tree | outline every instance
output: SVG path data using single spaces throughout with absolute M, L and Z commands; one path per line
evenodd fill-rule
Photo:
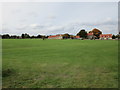
M 116 38 L 120 39 L 120 34 L 118 34 L 117 33 Z
M 89 33 L 92 33 L 92 31 L 89 31 Z
M 2 35 L 3 40 L 4 39 L 6 39 L 10 38 L 10 35 L 9 34 L 6 34 Z
M 112 35 L 112 39 L 115 39 L 117 37 L 114 35 Z
M 23 38 L 25 38 L 23 33 L 21 36 Z
M 46 36 L 47 39 L 49 36 Z
M 9 38 L 14 39 L 19 39 L 20 37 L 16 35 L 11 35 L 11 37 Z
M 26 34 L 22 34 L 21 37 L 24 38 L 30 38 L 29 34 L 25 33 Z
M 37 38 L 42 38 L 42 36 L 40 35 L 38 35 Z
M 70 38 L 73 39 L 76 37 L 74 35 L 70 35 Z
M 83 38 L 87 38 L 87 33 L 83 28 L 78 34 L 77 32 L 77 36 L 79 36 Z
M 25 38 L 30 38 L 29 34 L 25 33 Z
M 36 38 L 36 36 L 32 36 L 30 37 L 31 39 Z
M 63 34 L 63 39 L 71 38 L 70 37 L 70 36 L 67 32 L 66 34 Z
M 98 29 L 95 28 L 91 31 L 89 32 L 91 32 L 99 39 L 101 33 L 102 35 L 102 32 Z

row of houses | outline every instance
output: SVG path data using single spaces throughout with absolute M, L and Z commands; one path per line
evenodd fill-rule
M 58 35 L 53 35 L 48 37 L 48 39 L 63 39 L 63 38 L 62 34 Z
M 112 39 L 112 34 L 100 34 L 100 38 L 99 39 L 103 40 L 106 39 L 104 40 L 111 39 Z M 87 33 L 87 38 L 90 39 L 95 39 L 97 37 L 92 33 Z
M 108 39 L 112 39 L 112 34 L 101 34 L 100 37 L 101 40 Z M 48 39 L 63 39 L 63 35 L 61 34 L 59 35 L 53 35 L 48 37 Z M 90 39 L 95 39 L 97 37 L 92 33 L 87 33 L 87 38 Z M 74 36 L 75 39 L 80 39 L 82 37 L 78 36 Z
M 101 34 L 100 37 L 100 39 L 112 39 L 112 34 Z

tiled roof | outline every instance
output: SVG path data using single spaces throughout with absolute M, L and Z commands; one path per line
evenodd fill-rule
M 80 38 L 80 36 L 76 36 L 76 38 Z
M 53 36 L 49 36 L 48 38 L 52 38 L 62 36 L 60 35 L 51 35 Z
M 101 34 L 100 37 L 112 37 L 112 34 Z
M 87 33 L 88 37 L 90 35 L 93 35 L 93 33 Z

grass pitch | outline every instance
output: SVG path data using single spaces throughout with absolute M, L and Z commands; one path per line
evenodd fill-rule
M 118 86 L 118 41 L 114 40 L 52 40 L 30 39 L 4 39 L 3 42 L 3 54 L 2 52 L 3 58 L 3 88 L 117 88 Z

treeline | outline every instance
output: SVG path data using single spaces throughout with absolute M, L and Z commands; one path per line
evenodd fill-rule
M 28 39 L 36 39 L 39 38 L 39 39 L 43 39 L 43 38 L 45 39 L 45 38 L 48 38 L 49 36 L 44 36 L 44 35 L 31 36 L 29 34 L 26 33 L 21 35 L 21 36 L 17 36 L 17 35 L 9 35 L 9 34 L 0 35 L 0 36 L 2 39 L 27 39 L 28 38 Z M 75 37 L 74 35 L 71 35 L 67 33 L 66 34 L 63 34 L 63 39 L 69 39 L 69 38 L 74 39 Z M 78 33 L 77 36 L 81 36 L 81 38 L 86 38 L 87 39 L 87 35 L 86 32 L 83 34 L 84 31 Z M 120 34 L 117 34 L 117 35 L 112 35 L 112 39 L 116 39 L 117 38 L 120 39 Z M 83 35 L 82 34 L 83 34 Z
M 76 35 L 77 36 L 81 36 L 79 37 L 83 39 L 88 39 L 88 35 L 86 34 L 91 33 L 93 33 L 93 38 L 95 39 L 99 39 L 100 38 L 100 34 L 102 34 L 102 31 L 98 29 L 94 28 L 94 29 L 90 31 L 87 33 L 88 32 L 84 29 L 80 30 L 75 36 L 73 35 L 67 34 L 69 33 L 62 34 L 64 40 L 65 39 L 74 39 Z M 24 39 L 28 38 L 32 39 L 39 38 L 44 39 L 49 37 L 50 36 L 52 35 L 47 36 L 43 35 L 31 36 L 29 34 L 25 33 L 25 34 L 20 35 L 22 36 L 12 35 L 7 34 L 1 35 L 0 35 L 2 38 L 3 39 Z M 116 38 L 120 39 L 120 31 L 119 34 L 115 35 L 112 35 L 112 39 L 116 39 Z
M 118 34 L 116 35 L 112 35 L 112 39 L 116 39 L 116 38 L 120 39 L 120 35 Z
M 47 36 L 43 35 L 39 35 L 35 36 L 36 35 L 30 36 L 29 34 L 25 33 L 25 34 L 20 35 L 22 36 L 12 35 L 7 34 L 1 35 L 0 35 L 2 39 L 25 39 L 29 38 L 32 39 L 39 38 L 44 39 L 42 38 L 47 38 L 52 35 Z M 67 39 L 73 37 L 74 37 L 74 36 L 67 33 L 65 34 L 63 34 L 63 39 Z
M 48 36 L 41 35 L 33 36 L 35 35 L 31 36 L 30 35 L 26 33 L 24 34 L 20 35 L 22 36 L 15 35 L 3 34 L 5 35 L 0 35 L 2 39 L 25 39 L 29 38 L 32 39 L 39 38 L 43 39 L 44 38 L 48 38 Z
M 93 30 L 89 31 L 89 33 L 93 33 L 95 39 L 99 39 L 100 38 L 100 34 L 102 34 L 102 30 L 101 32 L 99 29 L 94 28 Z M 88 39 L 87 35 L 87 31 L 84 29 L 80 30 L 77 34 L 77 36 L 80 36 L 81 38 Z M 119 34 L 115 35 L 112 35 L 112 39 L 118 39 L 116 38 L 120 39 L 120 31 Z

